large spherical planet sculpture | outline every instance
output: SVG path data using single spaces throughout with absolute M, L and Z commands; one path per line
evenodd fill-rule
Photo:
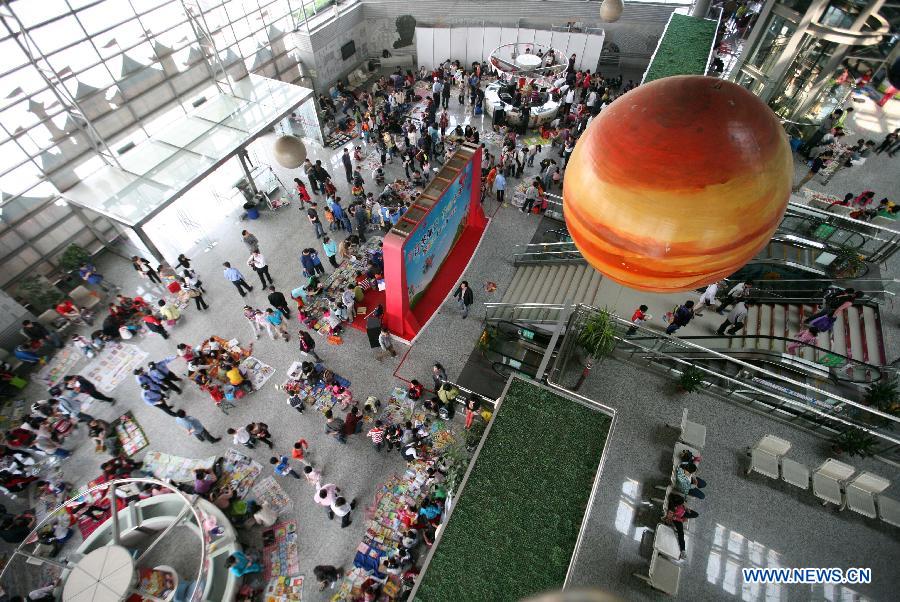
M 307 151 L 303 142 L 297 137 L 290 135 L 282 135 L 273 143 L 273 152 L 275 160 L 283 167 L 292 169 L 300 167 L 303 163 L 307 156 Z
M 675 76 L 644 84 L 615 100 L 594 119 L 575 147 L 567 165 L 563 189 L 565 221 L 575 243 L 588 262 L 606 276 L 630 288 L 660 292 L 695 289 L 734 273 L 766 245 L 781 219 L 789 199 L 793 173 L 792 157 L 786 135 L 771 110 L 757 97 L 735 84 L 703 76 Z

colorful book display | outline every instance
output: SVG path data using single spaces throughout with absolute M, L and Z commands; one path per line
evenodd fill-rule
M 127 456 L 132 456 L 148 446 L 149 440 L 130 411 L 122 415 L 112 424 L 120 444 L 121 448 Z
M 265 574 L 267 580 L 277 577 L 293 577 L 299 572 L 299 556 L 297 544 L 297 521 L 290 520 L 276 524 L 270 529 L 263 532 L 263 551 Z

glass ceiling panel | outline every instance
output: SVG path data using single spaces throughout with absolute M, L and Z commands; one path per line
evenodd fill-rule
M 180 148 L 185 147 L 205 134 L 216 125 L 206 120 L 196 118 L 192 116 L 186 116 L 175 121 L 152 138 L 167 143 Z
M 245 100 L 222 94 L 200 106 L 192 115 L 218 123 L 222 121 L 239 110 L 248 103 Z
M 129 151 L 119 157 L 119 161 L 123 168 L 129 172 L 136 175 L 143 175 L 179 151 L 178 147 L 158 142 L 154 140 L 148 140 Z
M 168 161 L 146 174 L 149 179 L 166 185 L 174 189 L 179 189 L 191 181 L 195 176 L 214 164 L 214 159 L 186 151 L 181 151 Z
M 251 74 L 233 85 L 235 94 L 218 94 L 189 114 L 176 119 L 151 138 L 117 158 L 121 166 L 104 166 L 62 194 L 64 198 L 130 226 L 139 225 L 167 206 L 204 177 L 207 171 L 233 155 L 236 150 L 276 123 L 285 115 L 312 96 L 312 90 Z

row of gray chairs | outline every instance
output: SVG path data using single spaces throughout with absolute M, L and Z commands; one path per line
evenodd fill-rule
M 827 459 L 812 474 L 806 465 L 786 457 L 792 446 L 790 442 L 772 435 L 766 435 L 748 450 L 750 461 L 746 474 L 757 472 L 770 478 L 783 481 L 804 491 L 809 490 L 811 481 L 813 494 L 822 501 L 823 505 L 830 503 L 837 505 L 840 512 L 846 508 L 870 518 L 880 517 L 883 522 L 900 527 L 900 502 L 880 494 L 890 486 L 890 481 L 871 472 L 863 471 L 858 473 L 855 467 L 834 459 Z

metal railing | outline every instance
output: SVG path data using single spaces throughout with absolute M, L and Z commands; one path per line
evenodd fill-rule
M 876 453 L 891 460 L 900 460 L 900 440 L 894 430 L 900 423 L 900 419 L 877 409 L 717 351 L 706 349 L 688 340 L 669 336 L 631 323 L 611 313 L 610 317 L 614 327 L 618 354 L 627 353 L 632 360 L 636 355 L 642 360 L 671 372 L 680 373 L 692 366 L 704 374 L 705 387 L 708 391 L 827 438 L 846 430 L 859 429 L 877 440 Z M 579 332 L 591 314 L 600 310 L 579 304 L 570 317 L 556 358 L 547 374 L 547 382 L 569 390 L 568 382 L 575 374 L 581 375 L 584 370 L 575 333 Z M 698 361 L 687 356 L 702 353 L 705 361 Z M 636 335 L 633 339 L 624 334 L 633 328 Z
M 545 262 L 560 263 L 567 263 L 572 262 L 585 263 L 586 261 L 573 242 L 552 242 L 548 243 L 534 243 L 516 246 L 517 252 L 512 253 L 512 260 L 515 265 Z
M 539 303 L 485 303 L 485 322 L 496 321 L 525 322 L 529 324 L 553 324 L 557 323 L 562 312 L 571 306 L 564 303 L 557 304 Z

